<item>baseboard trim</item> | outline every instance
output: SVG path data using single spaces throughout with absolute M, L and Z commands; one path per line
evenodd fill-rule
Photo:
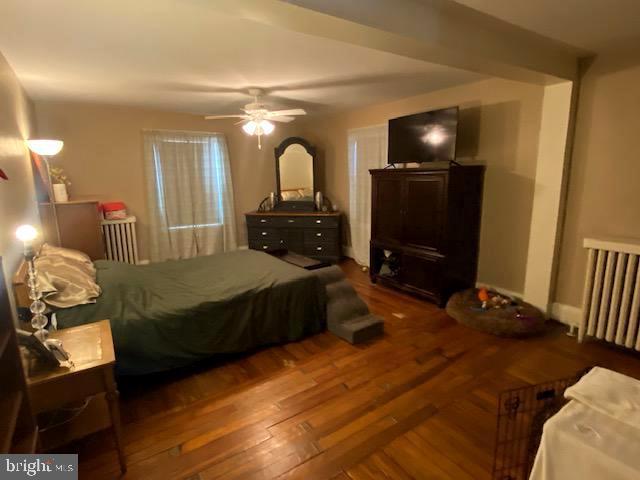
M 580 325 L 582 316 L 582 310 L 581 308 L 570 305 L 558 303 L 553 303 L 551 306 L 551 318 L 569 326 L 573 326 L 577 327 Z
M 247 250 L 249 249 L 248 245 L 240 245 L 236 248 L 239 250 Z

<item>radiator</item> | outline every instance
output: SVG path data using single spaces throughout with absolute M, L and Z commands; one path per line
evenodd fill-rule
M 138 264 L 138 256 L 136 232 L 135 228 L 136 220 L 136 216 L 130 216 L 125 219 L 119 220 L 103 220 L 102 225 L 107 259 L 134 264 Z
M 581 342 L 586 335 L 640 351 L 639 315 L 640 311 L 640 241 L 586 238 L 583 245 L 588 251 L 587 273 L 585 281 L 582 316 L 578 337 Z

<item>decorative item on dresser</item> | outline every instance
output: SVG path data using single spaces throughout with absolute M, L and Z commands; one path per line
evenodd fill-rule
M 372 220 L 370 250 L 370 277 L 373 282 L 379 281 L 425 297 L 443 306 L 453 292 L 474 286 L 476 280 L 484 166 L 452 166 L 445 168 L 424 169 L 418 168 L 370 170 L 372 178 Z
M 337 262 L 341 256 L 341 214 L 336 212 L 252 212 L 246 214 L 249 243 L 249 248 L 257 250 L 272 251 L 284 249 L 316 259 Z

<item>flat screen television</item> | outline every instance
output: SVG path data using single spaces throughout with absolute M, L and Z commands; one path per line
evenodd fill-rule
M 454 107 L 436 110 L 396 118 L 389 121 L 388 140 L 388 163 L 418 163 L 440 161 L 455 161 L 457 129 L 458 123 L 458 106 Z

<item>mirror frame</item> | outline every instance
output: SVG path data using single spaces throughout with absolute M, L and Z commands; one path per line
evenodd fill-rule
M 284 140 L 274 149 L 276 173 L 276 189 L 277 203 L 274 210 L 287 211 L 315 211 L 316 181 L 316 149 L 306 140 L 300 137 L 289 137 Z M 280 158 L 288 147 L 294 144 L 298 144 L 303 146 L 308 154 L 312 157 L 312 184 L 313 196 L 311 201 L 286 201 L 282 200 L 281 195 L 280 168 Z

